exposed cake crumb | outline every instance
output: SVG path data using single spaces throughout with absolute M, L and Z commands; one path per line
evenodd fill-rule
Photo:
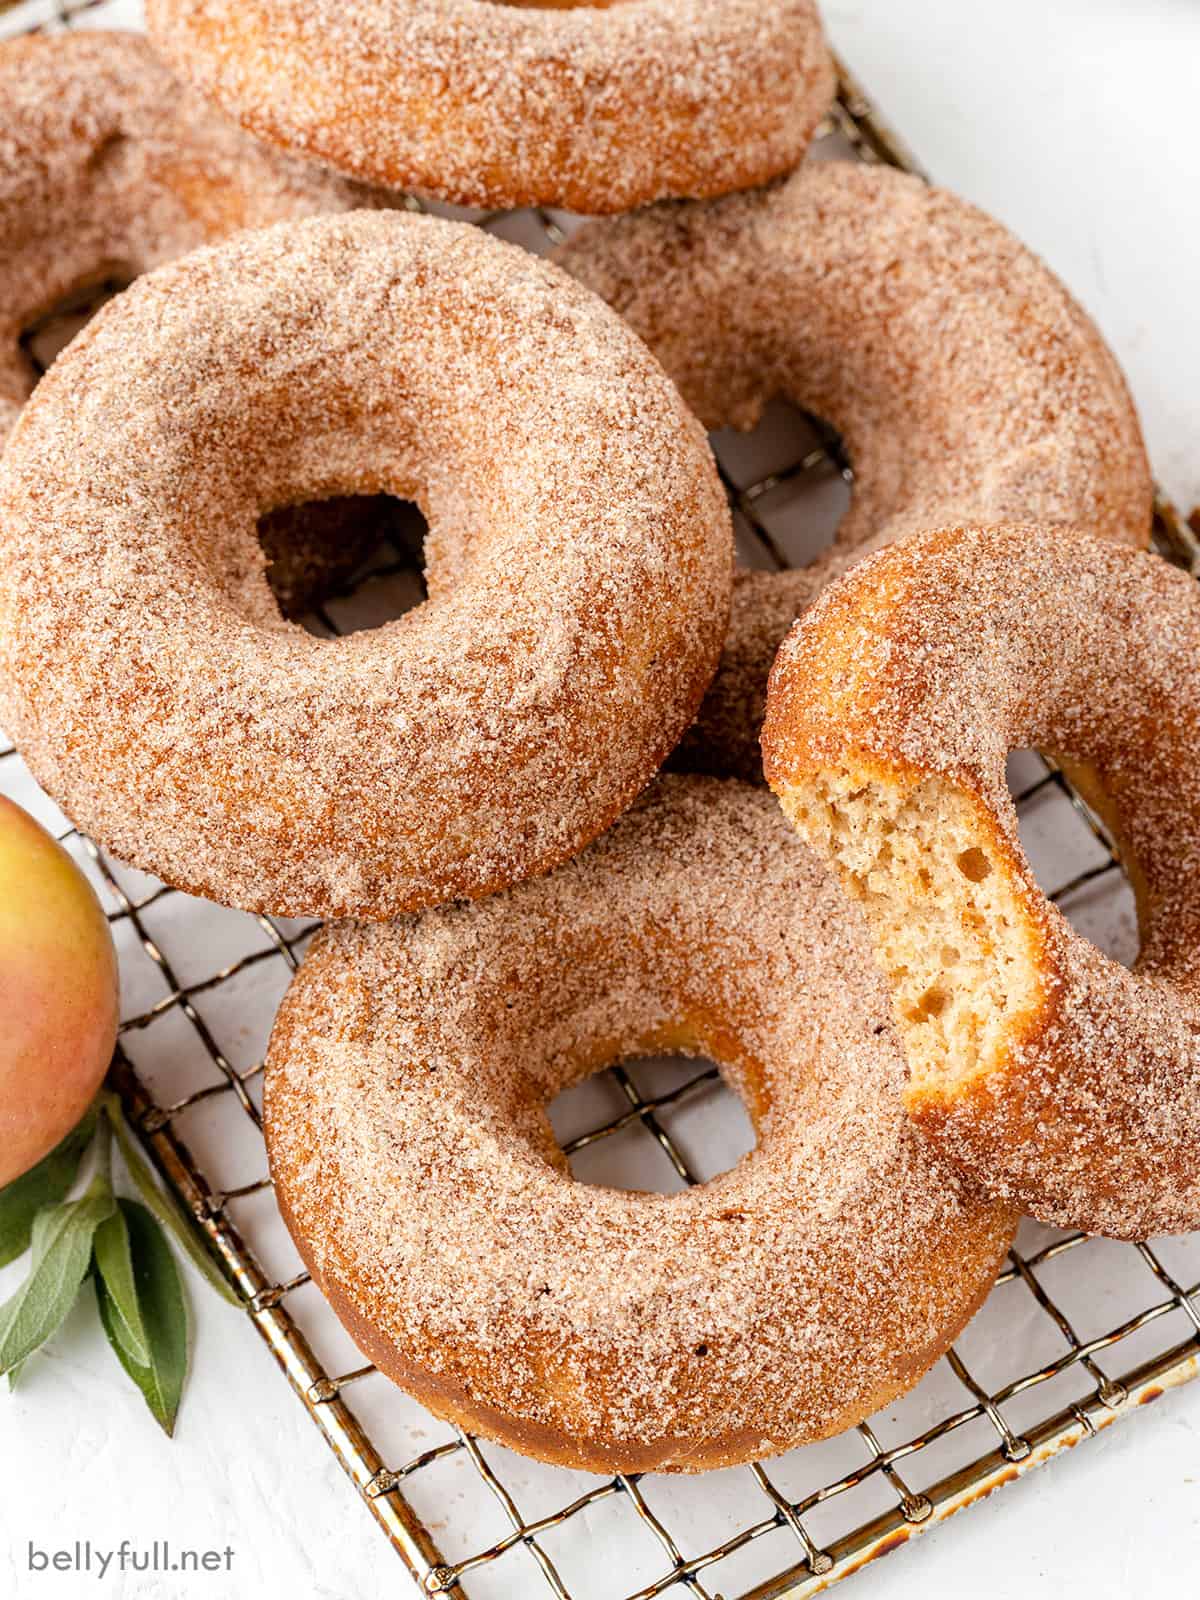
M 888 974 L 911 1069 L 909 1110 L 945 1154 L 989 1188 L 1042 1220 L 1124 1238 L 1200 1227 L 1200 705 L 1195 689 L 1200 650 L 1200 601 L 1194 579 L 1161 559 L 1085 535 L 1020 525 L 986 530 L 949 528 L 918 536 L 872 557 L 824 592 L 788 638 L 773 670 L 764 743 L 768 779 L 807 837 L 835 861 L 872 920 L 877 956 Z M 1041 892 L 1021 848 L 1004 768 L 1007 752 L 1028 747 L 1054 755 L 1116 832 L 1139 906 L 1143 948 L 1132 972 L 1096 950 Z

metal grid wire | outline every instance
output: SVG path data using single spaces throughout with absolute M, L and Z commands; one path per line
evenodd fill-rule
M 242 1062 L 219 1042 L 254 975 L 274 968 L 279 990 L 294 971 L 315 924 L 221 913 L 244 929 L 239 952 L 217 970 L 190 971 L 197 940 L 184 936 L 175 956 L 159 916 L 175 902 L 174 939 L 210 909 L 109 859 L 95 844 L 64 825 L 59 835 L 91 869 L 107 899 L 134 1011 L 124 1019 L 111 1079 L 145 1148 L 244 1298 L 246 1313 L 412 1576 L 427 1594 L 476 1595 L 475 1580 L 509 1571 L 505 1561 L 524 1559 L 507 1593 L 532 1593 L 534 1567 L 557 1600 L 574 1600 L 582 1592 L 569 1572 L 571 1531 L 606 1509 L 635 1520 L 648 1542 L 640 1588 L 606 1571 L 605 1599 L 646 1600 L 665 1593 L 720 1600 L 712 1582 L 740 1600 L 795 1600 L 826 1586 L 1197 1372 L 1200 1349 L 1200 1282 L 1187 1288 L 1170 1266 L 1170 1246 L 1120 1245 L 1045 1230 L 1013 1251 L 984 1312 L 1000 1328 L 1037 1324 L 1043 1359 L 999 1382 L 967 1332 L 917 1392 L 926 1395 L 920 1428 L 899 1428 L 894 1416 L 866 1421 L 834 1444 L 693 1482 L 706 1495 L 703 1518 L 679 1519 L 660 1478 L 624 1476 L 584 1483 L 580 1475 L 547 1468 L 536 1479 L 546 1510 L 522 1509 L 526 1495 L 511 1485 L 515 1456 L 438 1423 L 439 1442 L 392 1466 L 346 1397 L 375 1391 L 375 1406 L 401 1405 L 402 1398 L 372 1367 L 324 1364 L 311 1342 L 324 1307 L 304 1272 L 280 1279 L 261 1264 L 262 1211 L 251 1203 L 268 1192 L 258 1095 L 261 1061 Z M 796 458 L 767 470 L 724 440 L 716 441 L 745 559 L 759 566 L 784 566 L 797 552 L 773 511 L 783 500 L 844 489 L 853 476 L 833 434 L 811 419 L 796 421 L 804 442 Z M 679 1110 L 721 1090 L 716 1067 L 696 1068 L 657 1093 L 632 1066 L 609 1069 L 610 1109 L 562 1146 L 572 1158 L 631 1132 L 653 1140 L 679 1182 L 703 1180 L 671 1123 Z M 1122 873 L 1112 838 L 1052 765 L 1042 761 L 1015 792 L 1023 823 L 1051 803 L 1058 832 L 1074 827 L 1080 838 L 1055 854 L 1081 863 L 1051 893 L 1065 909 Z M 445 1558 L 414 1505 L 438 1503 L 422 1486 L 450 1465 L 465 1469 L 499 1516 L 499 1531 L 475 1544 L 471 1527 L 455 1529 L 456 1557 Z M 818 142 L 828 152 L 914 168 L 845 74 L 837 105 Z M 390 583 L 412 581 L 412 551 L 384 546 L 358 583 L 320 609 L 315 627 L 340 633 L 346 602 L 378 602 Z M 216 1182 L 214 1159 L 204 1172 L 184 1141 L 188 1117 L 203 1109 L 221 1122 L 213 1150 L 241 1150 L 246 1166 Z M 66 25 L 98 0 L 29 0 L 8 12 L 4 32 Z M 1155 537 L 1165 556 L 1199 571 L 1197 542 L 1166 505 L 1159 504 Z M 1065 1308 L 1087 1254 L 1102 1249 L 1100 1306 Z M 15 750 L 0 743 L 0 783 L 20 792 L 24 769 Z M 525 216 L 543 248 L 563 236 L 557 219 L 543 211 Z M 1105 1318 L 1109 1288 L 1123 1291 L 1123 1314 Z M 512 219 L 484 217 L 481 224 L 512 233 Z M 739 1556 L 764 1552 L 740 1579 Z

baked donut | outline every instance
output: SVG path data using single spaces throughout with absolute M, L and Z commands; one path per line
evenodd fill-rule
M 256 133 L 374 182 L 466 205 L 496 207 L 547 204 L 585 213 L 615 213 L 671 195 L 711 196 L 763 182 L 794 167 L 833 100 L 836 81 L 814 0 L 602 0 L 597 4 L 482 4 L 474 0 L 148 0 L 147 19 L 152 35 L 178 68 Z
M 764 789 L 674 775 L 661 780 L 604 837 L 555 873 L 478 904 L 446 907 L 387 925 L 333 925 L 317 936 L 278 1014 L 268 1053 L 264 1093 L 266 1132 L 276 1198 L 308 1268 L 357 1343 L 375 1364 L 436 1414 L 535 1457 L 589 1471 L 701 1470 L 745 1461 L 842 1430 L 916 1383 L 985 1298 L 1009 1243 L 1016 1215 L 942 1169 L 902 1113 L 903 1060 L 861 915 L 793 833 Z M 573 1181 L 544 1111 L 559 1091 L 613 1062 L 657 1051 L 714 1057 L 748 1108 L 758 1147 L 724 1175 L 678 1194 L 630 1192 Z
M 0 42 L 0 433 L 7 433 L 37 380 L 18 342 L 23 332 L 71 294 L 115 278 L 127 280 L 199 246 L 243 228 L 373 203 L 371 192 L 297 158 L 272 151 L 214 112 L 195 92 L 178 84 L 143 37 L 129 33 L 81 30 L 52 36 L 31 35 Z
M 821 586 L 864 552 L 909 531 L 956 519 L 1080 524 L 1110 538 L 1145 546 L 1150 535 L 1152 482 L 1136 413 L 1121 372 L 1092 322 L 1047 267 L 995 220 L 956 197 L 888 167 L 815 161 L 774 189 L 704 204 L 661 206 L 635 216 L 586 225 L 556 255 L 560 263 L 618 309 L 656 353 L 707 427 L 755 427 L 767 402 L 777 394 L 837 427 L 854 468 L 853 499 L 832 547 L 808 573 L 739 577 L 730 639 L 717 677 L 682 757 L 699 770 L 759 776 L 757 742 L 771 661 L 790 624 Z
M 79 31 L 51 36 L 30 35 L 0 43 L 0 440 L 9 431 L 38 377 L 20 343 L 23 333 L 70 296 L 114 280 L 127 282 L 146 270 L 236 230 L 291 218 L 384 203 L 380 195 L 263 145 L 217 114 L 192 90 L 180 87 L 143 38 L 130 33 Z M 380 535 L 373 514 L 362 503 L 322 513 L 285 507 L 263 529 L 270 548 L 270 577 L 285 614 L 296 615 L 354 570 Z
M 767 779 L 806 838 L 834 862 L 870 920 L 909 1062 L 908 1109 L 935 1148 L 996 1195 L 1047 1222 L 1128 1239 L 1200 1227 L 1200 710 L 1195 691 L 1200 651 L 1200 600 L 1194 579 L 1158 558 L 1085 535 L 1027 526 L 936 530 L 888 549 L 827 589 L 789 636 L 773 670 L 763 745 Z M 1009 749 L 1035 746 L 1063 762 L 1085 795 L 1113 825 L 1140 908 L 1141 954 L 1132 971 L 1097 951 L 1041 893 L 1022 850 L 1004 772 Z
M 60 357 L 22 413 L 0 465 L 0 719 L 40 781 L 77 823 L 120 856 L 178 886 L 238 907 L 282 913 L 384 917 L 457 896 L 481 896 L 570 856 L 628 806 L 691 721 L 715 667 L 727 621 L 732 552 L 729 512 L 702 432 L 651 355 L 614 313 L 556 268 L 471 226 L 397 212 L 356 212 L 246 233 L 149 274 L 105 307 Z M 321 640 L 283 621 L 264 581 L 255 523 L 265 506 L 379 491 L 415 501 L 426 515 L 428 601 L 382 628 Z

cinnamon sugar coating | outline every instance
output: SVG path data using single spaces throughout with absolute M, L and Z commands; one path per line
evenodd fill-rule
M 21 415 L 0 468 L 0 717 L 44 786 L 79 824 L 121 856 L 177 885 L 237 906 L 286 913 L 390 915 L 455 896 L 480 896 L 570 856 L 625 809 L 690 722 L 714 669 L 727 621 L 732 547 L 729 515 L 702 432 L 653 358 L 617 316 L 556 268 L 468 226 L 398 213 L 354 213 L 248 233 L 149 274 L 102 310 L 61 356 Z M 380 628 L 336 640 L 316 639 L 282 620 L 265 581 L 256 521 L 266 508 L 311 498 L 383 492 L 417 502 L 427 517 L 428 602 Z
M 706 196 L 763 182 L 795 166 L 834 96 L 834 73 L 813 0 L 628 0 L 588 5 L 479 4 L 477 0 L 148 0 L 150 33 L 179 69 L 256 133 L 366 179 L 443 200 L 492 207 L 550 204 L 587 214 L 618 212 L 671 195 Z
M 1024 525 L 985 530 L 954 527 L 919 535 L 872 557 L 825 591 L 789 636 L 773 669 L 763 748 L 768 780 L 809 838 L 838 860 L 854 893 L 877 912 L 876 941 L 886 966 L 892 914 L 914 921 L 932 915 L 949 873 L 963 902 L 936 1000 L 942 1019 L 973 1004 L 973 1034 L 949 1028 L 939 1050 L 928 1051 L 929 1017 L 909 1014 L 910 1113 L 938 1150 L 998 1196 L 1051 1223 L 1126 1238 L 1200 1227 L 1200 707 L 1195 690 L 1200 648 L 1200 600 L 1194 579 L 1159 558 L 1089 536 Z M 1005 754 L 1030 746 L 1059 758 L 1116 831 L 1139 906 L 1142 943 L 1133 971 L 1101 955 L 1040 891 L 1019 843 L 1016 813 L 1005 782 Z M 954 963 L 976 945 L 988 954 L 970 994 L 963 995 Z M 907 848 L 920 868 L 920 888 L 897 893 L 896 865 Z M 929 829 L 919 850 L 910 847 L 925 818 Z
M 264 146 L 211 109 L 201 97 L 175 80 L 144 38 L 130 33 L 79 31 L 49 36 L 29 36 L 0 42 L 0 433 L 7 433 L 36 378 L 17 343 L 22 332 L 69 295 L 113 277 L 128 279 L 238 229 L 371 204 L 370 192 L 313 165 Z
M 131 280 L 147 270 L 244 227 L 388 202 L 385 197 L 256 141 L 174 78 L 143 37 L 127 32 L 79 31 L 48 36 L 30 35 L 0 43 L 0 437 L 8 433 L 37 378 L 18 341 L 23 332 L 61 302 L 108 279 Z M 335 529 L 323 515 L 288 512 L 286 538 L 272 538 L 270 579 L 285 614 L 296 615 L 347 576 L 370 549 L 376 530 L 368 519 L 343 515 Z
M 265 1125 L 277 1197 L 304 1259 L 365 1354 L 436 1413 L 537 1457 L 596 1471 L 700 1470 L 779 1451 L 850 1425 L 917 1381 L 985 1297 L 1010 1240 L 1014 1216 L 938 1166 L 902 1112 L 904 1066 L 863 920 L 760 788 L 696 777 L 665 777 L 585 853 L 547 876 L 475 905 L 448 906 L 387 925 L 335 924 L 317 936 L 278 1014 L 265 1069 Z M 757 1128 L 757 1148 L 726 1174 L 671 1196 L 615 1190 L 574 1181 L 554 1141 L 544 1108 L 560 1090 L 612 1062 L 659 1050 L 715 1057 Z
M 667 761 L 672 770 L 762 783 L 761 731 L 765 710 L 767 681 L 778 647 L 797 617 L 802 614 L 841 562 L 821 560 L 807 567 L 773 572 L 737 568 L 734 575 L 730 623 L 717 672 L 694 722 Z
M 634 216 L 589 224 L 560 249 L 555 259 L 620 311 L 655 352 L 706 426 L 751 428 L 776 394 L 836 426 L 854 465 L 853 500 L 831 550 L 805 575 L 770 577 L 739 577 L 731 633 L 717 677 L 681 757 L 700 770 L 759 776 L 758 739 L 770 663 L 790 624 L 817 591 L 864 552 L 910 531 L 957 519 L 990 523 L 1018 519 L 1080 525 L 1119 541 L 1145 546 L 1149 537 L 1153 488 L 1136 413 L 1120 370 L 1092 322 L 1049 269 L 995 220 L 954 196 L 887 167 L 812 161 L 779 186 L 706 204 L 664 205 Z

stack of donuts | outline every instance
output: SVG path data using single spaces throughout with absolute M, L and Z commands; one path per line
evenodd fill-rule
M 1133 403 L 1101 335 L 1053 274 L 998 223 L 952 195 L 885 167 L 802 159 L 834 96 L 835 75 L 811 1 L 148 0 L 150 37 L 74 33 L 0 48 L 0 422 L 0 718 L 44 787 L 102 846 L 179 888 L 254 912 L 325 919 L 279 1012 L 266 1067 L 266 1130 L 278 1203 L 312 1274 L 369 1359 L 440 1416 L 547 1460 L 604 1471 L 701 1470 L 779 1452 L 858 1422 L 920 1379 L 986 1297 L 1020 1215 L 1122 1237 L 1200 1226 L 1200 604 L 1193 580 L 1148 551 L 1152 487 Z M 558 1091 L 619 1060 L 659 1052 L 712 1057 L 749 1111 L 758 1143 L 731 1171 L 678 1195 L 620 1191 L 574 1181 L 545 1114 Z M 828 551 L 803 571 L 735 572 L 731 517 L 704 429 L 752 427 L 777 395 L 831 425 L 854 467 L 853 503 Z M 1142 955 L 1127 971 L 1075 934 L 1030 873 L 1003 773 L 1009 749 L 1051 754 L 1115 835 L 1140 906 Z M 416 503 L 427 522 L 424 603 L 371 631 L 321 638 L 294 619 L 354 569 L 378 535 L 375 496 Z M 535 205 L 591 215 L 548 263 L 467 223 L 414 212 L 400 194 L 481 208 Z M 19 336 L 71 292 L 112 276 L 127 282 L 35 385 Z

